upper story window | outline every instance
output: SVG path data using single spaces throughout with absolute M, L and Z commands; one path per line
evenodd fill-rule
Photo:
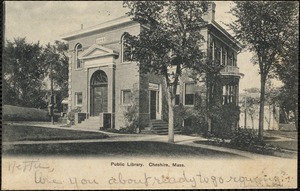
M 232 54 L 231 58 L 232 57 L 231 61 L 231 65 L 234 66 L 235 66 L 235 60 L 234 53 L 232 53 Z
M 210 44 L 210 59 L 213 60 L 215 59 L 215 42 L 213 39 Z
M 223 88 L 223 105 L 231 103 L 236 103 L 237 89 L 236 85 L 224 85 Z
M 193 83 L 186 83 L 185 86 L 185 90 L 184 101 L 185 105 L 194 105 L 194 98 L 195 90 L 194 88 L 195 84 Z
M 132 60 L 132 48 L 129 43 L 128 38 L 129 34 L 128 33 L 124 33 L 121 38 L 121 50 L 122 54 L 121 55 L 121 60 L 122 58 L 121 62 L 131 62 Z
M 221 65 L 225 65 L 224 66 L 228 63 L 226 62 L 227 60 L 227 49 L 222 47 L 222 52 L 221 50 L 222 54 L 222 58 Z
M 232 54 L 230 55 L 228 55 L 228 65 L 232 65 L 233 63 L 233 59 Z
M 220 48 L 216 46 L 215 51 L 215 55 L 216 53 L 215 57 L 216 59 L 215 60 L 217 65 L 220 65 L 221 59 L 221 49 Z
M 82 68 L 83 66 L 83 61 L 78 58 L 81 52 L 83 51 L 82 46 L 79 42 L 77 45 L 76 43 L 75 50 L 75 61 L 76 69 Z

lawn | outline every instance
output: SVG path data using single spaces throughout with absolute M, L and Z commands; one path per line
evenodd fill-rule
M 42 127 L 33 126 L 9 125 L 5 125 L 5 123 L 2 127 L 2 141 L 4 142 L 17 141 L 33 141 L 54 140 L 68 140 L 89 139 L 101 139 L 106 138 L 109 136 L 103 133 L 78 131 L 70 130 L 58 129 Z
M 214 159 L 227 158 L 245 158 L 238 155 L 233 154 L 224 152 L 217 151 L 195 147 L 165 143 L 161 142 L 147 141 L 121 141 L 119 142 L 96 142 L 74 143 L 41 144 L 21 145 L 3 145 L 3 155 L 16 156 L 24 155 L 31 156 L 59 156 L 63 157 L 70 156 L 80 156 L 87 157 L 85 156 L 110 157 L 160 157 L 183 158 L 191 157 L 204 158 L 213 157 Z
M 279 147 L 279 148 L 295 151 L 299 150 L 298 149 L 298 144 L 297 140 L 285 140 L 281 141 L 265 141 L 266 143 L 271 145 L 275 147 Z
M 273 131 L 271 130 L 267 130 L 263 133 L 265 133 L 265 135 L 272 136 L 279 136 L 293 139 L 297 140 L 298 134 L 298 132 L 296 131 L 287 131 L 273 130 Z
M 16 106 L 8 105 L 3 105 L 3 120 L 6 121 L 50 121 L 50 117 L 47 110 L 38 109 L 34 108 L 29 108 Z

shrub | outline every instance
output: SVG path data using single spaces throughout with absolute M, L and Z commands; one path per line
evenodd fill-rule
M 79 113 L 78 111 L 78 123 L 80 123 L 86 119 L 87 118 L 87 114 L 85 113 Z
M 125 125 L 127 126 L 124 128 L 119 129 L 125 129 L 127 130 L 122 130 L 122 131 L 131 132 L 136 132 L 139 127 L 139 123 L 138 108 L 135 104 L 132 105 L 127 107 L 126 111 L 124 113 Z
M 206 112 L 205 107 L 201 101 L 196 100 L 196 104 L 195 107 L 191 108 L 186 108 L 181 104 L 175 108 L 174 115 L 175 113 L 174 124 L 175 128 L 180 129 L 182 134 L 195 134 L 193 133 L 202 134 L 207 134 L 208 126 L 207 122 L 205 118 L 206 116 Z M 184 121 L 184 127 L 182 124 Z
M 212 134 L 218 137 L 223 139 L 227 138 L 231 138 L 232 134 L 232 131 L 236 129 L 237 123 L 239 119 L 240 110 L 239 107 L 232 104 L 229 104 L 225 105 L 215 105 L 210 108 L 209 115 L 212 121 Z
M 77 107 L 73 109 L 69 112 L 68 111 L 67 118 L 70 122 L 71 125 L 74 125 L 75 123 L 75 113 L 81 112 L 81 107 Z
M 132 127 L 128 127 L 122 128 L 119 130 L 119 133 L 128 134 L 136 134 L 137 132 L 136 133 L 137 129 L 137 128 L 133 126 Z
M 124 118 L 124 122 L 126 127 L 120 129 L 120 133 L 136 133 L 139 128 L 139 109 L 137 103 L 139 93 L 137 88 L 136 88 L 134 84 L 133 91 L 131 94 L 130 104 L 128 107 L 127 105 L 123 114 Z
M 230 141 L 230 145 L 231 144 L 235 146 L 242 147 L 242 148 L 249 147 L 249 148 L 254 146 L 257 145 L 263 145 L 263 143 L 259 140 L 255 131 L 251 129 L 239 129 L 234 131 L 232 137 Z

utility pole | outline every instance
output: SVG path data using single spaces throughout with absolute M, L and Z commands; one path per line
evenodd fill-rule
M 52 62 L 50 62 L 50 77 L 51 83 L 50 81 L 51 89 L 50 104 L 50 112 L 51 120 L 51 124 L 54 125 L 54 116 L 53 118 L 54 112 L 53 114 L 54 110 L 53 112 L 54 106 L 54 102 L 53 87 L 53 73 L 52 69 L 53 70 L 52 66 Z
M 244 89 L 245 93 L 244 100 L 245 104 L 244 102 L 244 108 L 245 110 L 244 113 L 245 111 L 244 116 L 245 114 L 244 119 L 244 127 L 246 130 L 247 126 L 247 96 L 246 89 Z

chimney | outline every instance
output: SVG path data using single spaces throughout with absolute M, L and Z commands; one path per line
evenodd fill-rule
M 208 6 L 207 13 L 206 11 L 203 15 L 203 19 L 208 22 L 214 21 L 215 19 L 215 10 L 216 4 L 213 2 L 208 2 Z
M 81 24 L 81 29 L 83 29 L 83 24 Z

